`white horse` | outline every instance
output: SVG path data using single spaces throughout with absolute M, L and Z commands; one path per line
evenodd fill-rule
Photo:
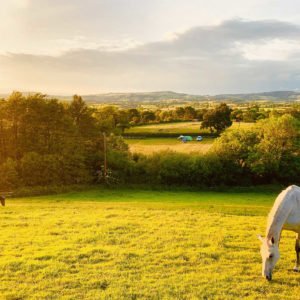
M 296 232 L 296 243 L 295 247 L 296 253 L 296 264 L 293 271 L 299 272 L 300 260 L 299 256 L 300 252 L 300 187 L 292 185 L 281 192 L 278 196 L 268 217 L 268 223 L 265 238 L 259 237 L 262 243 L 261 247 L 262 265 L 262 275 L 268 280 L 272 280 L 272 272 L 280 256 L 279 251 L 279 245 L 282 229 Z

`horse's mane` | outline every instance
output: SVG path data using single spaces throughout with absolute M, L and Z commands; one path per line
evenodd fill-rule
M 291 203 L 289 202 L 294 198 L 295 192 L 299 192 L 300 194 L 300 188 L 294 185 L 292 185 L 287 188 L 280 193 L 276 199 L 274 204 L 269 214 L 268 218 L 267 233 L 266 232 L 267 238 L 275 237 L 274 236 L 274 231 L 277 225 L 279 224 L 283 224 L 284 220 L 282 220 L 286 218 Z

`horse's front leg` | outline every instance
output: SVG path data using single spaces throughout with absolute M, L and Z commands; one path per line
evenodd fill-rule
M 295 272 L 299 272 L 300 270 L 299 271 L 300 263 L 300 234 L 297 234 L 295 245 L 296 257 L 296 266 L 295 264 L 294 270 Z

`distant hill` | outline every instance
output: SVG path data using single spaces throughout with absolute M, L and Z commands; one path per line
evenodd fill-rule
M 300 100 L 300 92 L 288 91 L 276 91 L 257 93 L 235 94 L 222 94 L 213 96 L 207 95 L 193 95 L 168 91 L 163 91 L 161 92 L 135 93 L 113 93 L 90 95 L 83 95 L 82 97 L 88 102 L 100 103 L 104 103 L 135 102 L 148 102 L 171 101 L 177 100 L 180 101 L 215 101 L 222 100 L 245 101 L 259 100 L 276 101 L 287 101 Z
M 272 91 L 270 92 L 255 93 L 237 94 L 224 94 L 213 96 L 214 99 L 224 99 L 243 100 L 268 100 L 273 101 L 292 100 L 296 100 L 300 99 L 300 92 L 290 91 Z
M 170 91 L 163 91 L 159 92 L 155 92 L 133 93 L 111 93 L 91 95 L 83 95 L 82 97 L 88 102 L 101 102 L 105 103 L 110 102 L 118 102 L 122 101 L 131 102 L 155 102 L 171 100 L 197 101 L 198 100 L 207 100 L 207 96 L 191 95 L 182 93 L 178 93 Z
M 264 100 L 269 101 L 289 101 L 300 100 L 300 92 L 290 91 L 276 91 L 256 93 L 234 94 L 223 94 L 211 96 L 212 95 L 194 95 L 169 91 L 160 91 L 156 92 L 125 93 L 108 93 L 98 94 L 82 95 L 83 99 L 90 104 L 112 103 L 118 104 L 125 103 L 130 104 L 142 102 L 143 103 L 149 103 L 175 101 L 181 102 L 196 101 L 244 101 Z M 49 95 L 49 98 L 56 98 L 64 100 L 71 100 L 73 96 L 67 96 Z M 9 94 L 0 94 L 0 98 L 6 98 Z

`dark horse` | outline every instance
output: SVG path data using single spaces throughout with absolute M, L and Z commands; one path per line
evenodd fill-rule
M 1 195 L 0 197 L 0 201 L 2 206 L 5 206 L 5 199 L 6 199 L 4 195 Z

